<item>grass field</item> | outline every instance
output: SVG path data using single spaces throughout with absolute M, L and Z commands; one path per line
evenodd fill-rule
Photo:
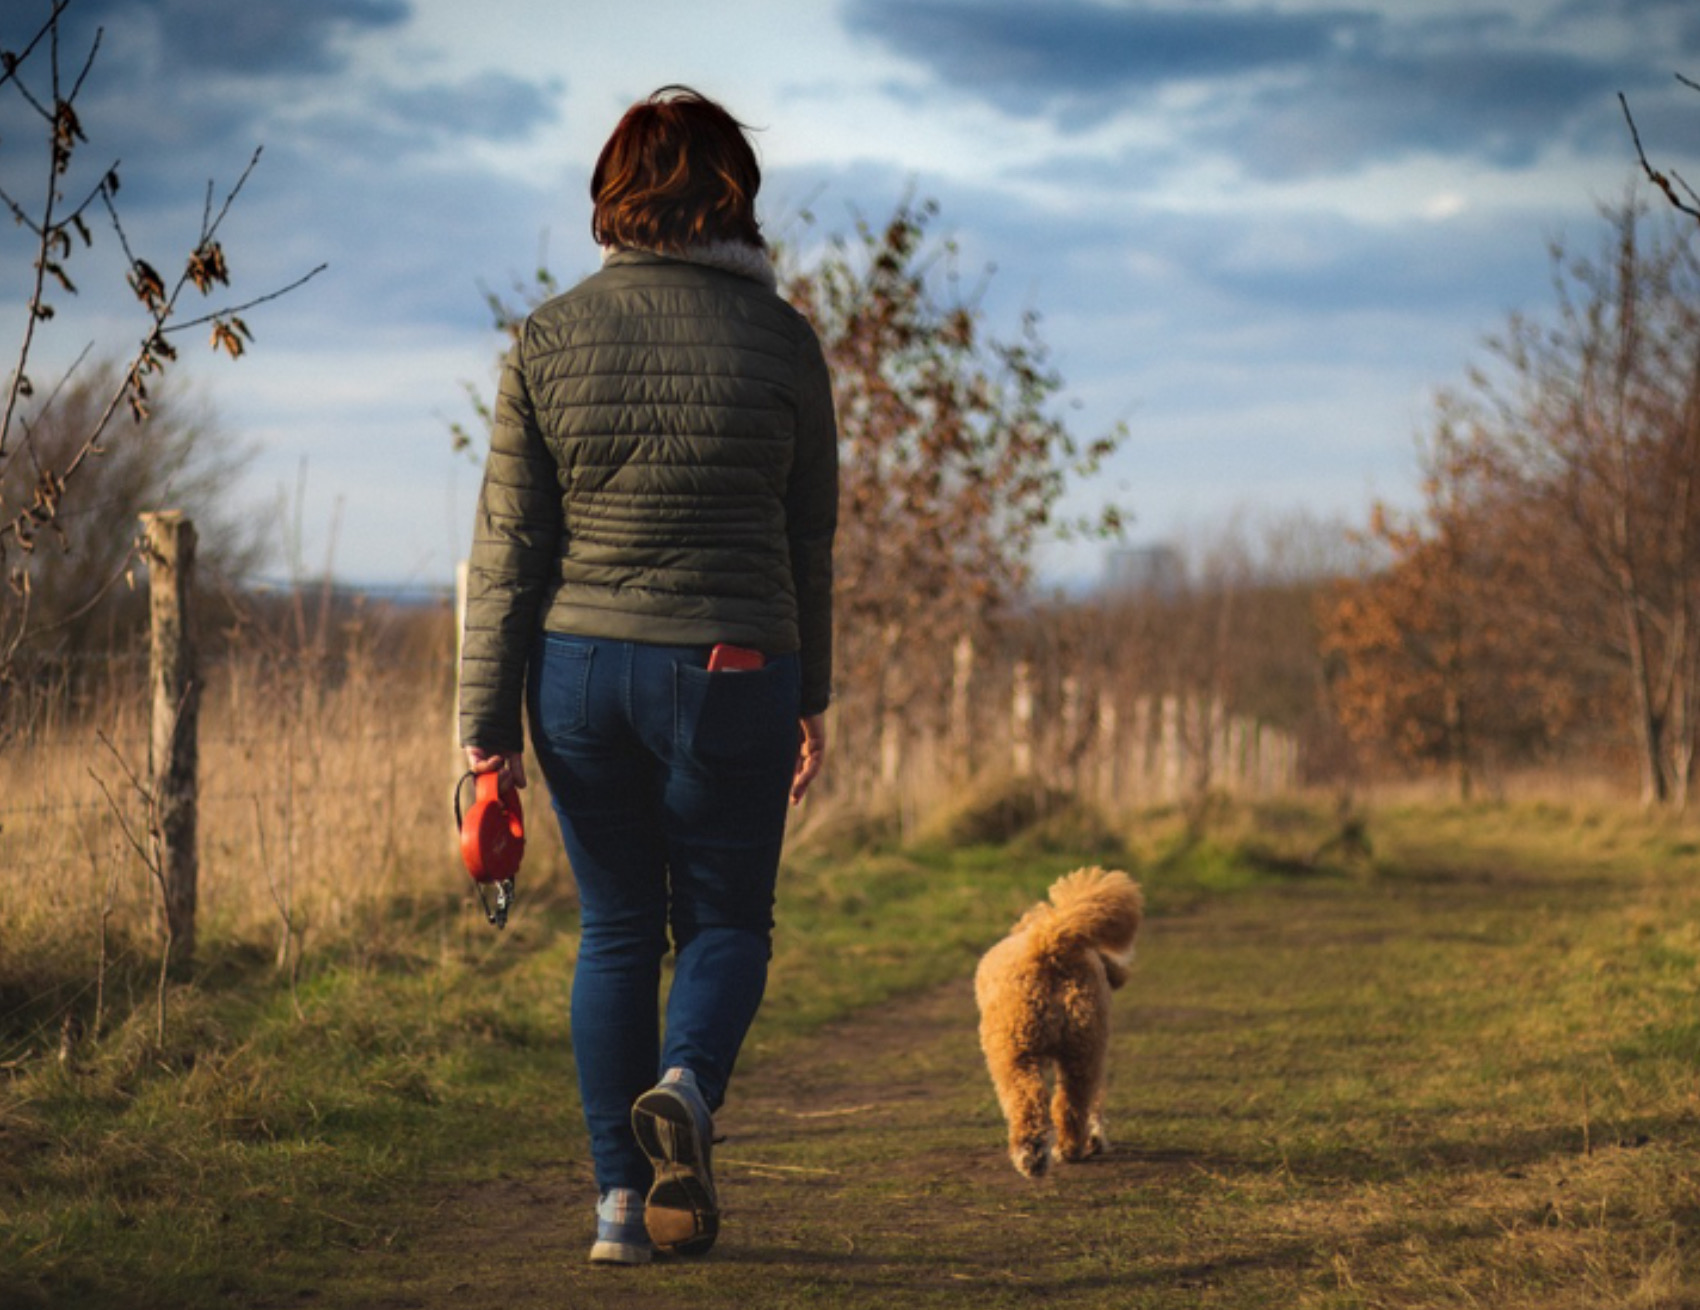
M 500 937 L 456 899 L 398 901 L 382 930 L 313 952 L 292 988 L 261 947 L 216 942 L 193 982 L 174 989 L 165 1044 L 154 1040 L 149 978 L 138 966 L 106 982 L 119 1022 L 60 1061 L 38 1046 L 0 1075 L 0 1305 L 9 1306 L 1012 1306 L 1700 1306 L 1700 833 L 1604 808 L 1419 806 L 1375 812 L 1343 843 L 1333 814 L 1299 804 L 1222 812 L 1192 841 L 1174 815 L 1149 815 L 1128 834 L 1061 822 L 994 844 L 875 850 L 798 849 L 785 873 L 771 992 L 722 1122 L 726 1229 L 710 1259 L 618 1271 L 588 1269 L 589 1187 L 564 1008 L 574 946 L 573 905 L 558 891 L 529 903 Z M 1057 873 L 1082 862 L 1122 862 L 1146 884 L 1150 914 L 1133 980 L 1117 1001 L 1108 1156 L 1034 1184 L 1014 1174 L 975 1042 L 968 978 L 977 955 Z

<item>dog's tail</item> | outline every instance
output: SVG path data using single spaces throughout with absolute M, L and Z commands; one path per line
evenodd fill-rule
M 1142 920 L 1144 900 L 1141 888 L 1125 873 L 1091 866 L 1060 877 L 1049 890 L 1050 913 L 1039 917 L 1032 927 L 1038 947 L 1062 953 L 1083 947 L 1097 949 L 1109 963 L 1124 964 L 1131 957 L 1134 940 Z

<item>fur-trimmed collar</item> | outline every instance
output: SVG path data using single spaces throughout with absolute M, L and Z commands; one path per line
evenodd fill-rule
M 763 249 L 746 243 L 722 240 L 688 247 L 677 251 L 666 251 L 647 248 L 612 245 L 602 247 L 601 259 L 605 266 L 616 254 L 635 251 L 703 265 L 748 278 L 772 289 L 777 288 L 777 276 L 770 258 Z

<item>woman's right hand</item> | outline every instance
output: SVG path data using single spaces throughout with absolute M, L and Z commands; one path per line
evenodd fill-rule
M 791 805 L 800 804 L 813 780 L 819 775 L 824 764 L 827 743 L 824 714 L 816 714 L 802 718 L 799 748 L 790 795 Z
M 487 752 L 480 747 L 469 746 L 464 748 L 469 770 L 475 775 L 494 771 L 499 773 L 498 790 L 504 792 L 527 786 L 523 752 Z

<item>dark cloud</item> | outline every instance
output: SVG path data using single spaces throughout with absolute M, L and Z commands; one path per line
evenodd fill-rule
M 60 23 L 60 72 L 67 81 L 93 54 L 93 61 L 76 103 L 91 144 L 83 152 L 85 166 L 103 168 L 112 159 L 124 160 L 123 178 L 130 203 L 145 203 L 218 175 L 234 176 L 258 142 L 276 142 L 278 119 L 336 87 L 337 74 L 347 67 L 342 42 L 352 34 L 395 28 L 409 18 L 412 0 L 301 0 L 231 3 L 227 0 L 71 0 Z M 0 46 L 16 49 L 39 29 L 51 11 L 51 0 L 0 0 Z M 48 50 L 44 43 L 25 66 L 24 77 L 39 100 L 50 100 Z M 19 99 L 0 96 L 0 125 L 27 127 Z M 367 116 L 357 104 L 343 125 L 343 139 L 357 139 Z M 16 151 L 0 165 L 15 167 Z M 362 88 L 358 94 L 374 95 L 380 88 Z
M 1558 32 L 1596 30 L 1602 18 L 1633 34 L 1636 47 L 1665 59 L 1686 61 L 1700 55 L 1700 9 L 1690 0 L 1613 0 L 1609 6 L 1602 6 L 1599 0 L 1563 0 L 1552 13 L 1549 20 L 1551 27 Z
M 1613 105 L 1613 94 L 1631 74 L 1620 66 L 1568 54 L 1512 50 L 1495 53 L 1460 45 L 1427 53 L 1385 53 L 1324 66 L 1303 84 L 1255 92 L 1230 115 L 1209 115 L 1201 125 L 1201 138 L 1238 159 L 1254 176 L 1294 178 L 1344 171 L 1425 151 L 1474 157 L 1502 167 L 1526 167 L 1548 146 Z
M 930 66 L 948 83 L 995 100 L 1008 94 L 1026 98 L 1029 105 L 1136 94 L 1167 81 L 1220 77 L 1305 66 L 1325 57 L 1341 43 L 1357 40 L 1380 23 L 1376 16 L 1360 11 L 1331 10 L 1292 14 L 1268 10 L 1133 7 L 1123 8 L 1066 0 L 1040 5 L 1004 0 L 967 4 L 941 0 L 853 0 L 845 14 L 846 27 Z
M 307 288 L 253 316 L 257 333 L 301 319 L 355 332 L 374 323 L 477 325 L 485 315 L 478 282 L 500 283 L 508 266 L 525 266 L 552 214 L 559 178 L 504 178 L 467 145 L 521 141 L 558 117 L 559 85 L 498 71 L 469 72 L 457 80 L 333 76 L 343 33 L 387 27 L 408 9 L 394 0 L 301 0 L 229 4 L 228 51 L 209 50 L 181 33 L 199 15 L 216 24 L 222 11 L 199 0 L 73 0 L 69 13 L 83 25 L 62 40 L 65 66 L 80 65 L 97 24 L 105 27 L 97 62 L 77 104 L 88 136 L 63 189 L 83 195 L 116 159 L 122 183 L 117 202 L 132 249 L 164 270 L 178 267 L 195 240 L 210 190 L 216 208 L 261 144 L 264 153 L 222 228 L 233 277 L 232 300 L 263 294 L 325 261 L 331 269 Z M 46 164 L 46 127 L 9 88 L 0 88 L 0 188 L 24 196 L 38 195 Z M 95 212 L 93 250 L 76 252 L 71 272 L 82 294 L 59 305 L 67 320 L 126 295 L 118 246 L 103 213 Z M 15 301 L 26 285 L 11 270 L 28 270 L 27 233 L 7 223 L 0 246 L 14 254 L 0 269 L 0 301 Z M 18 0 L 0 0 L 0 48 L 17 48 L 42 18 L 22 12 Z M 36 59 L 27 71 L 39 88 L 47 86 L 45 60 Z M 287 15 L 289 31 L 273 28 L 258 10 Z
M 1020 200 L 1007 191 L 934 182 L 920 189 L 902 172 L 865 164 L 849 170 L 775 169 L 764 192 L 773 215 L 805 201 L 817 218 L 812 229 L 784 231 L 784 243 L 804 253 L 833 234 L 848 235 L 858 218 L 880 228 L 904 194 L 931 197 L 940 203 L 933 233 L 958 244 L 962 283 L 975 288 L 986 275 L 983 260 L 997 263 L 980 297 L 1002 333 L 1031 308 L 1050 318 L 1105 324 L 1156 314 L 1165 333 L 1185 331 L 1191 341 L 1220 341 L 1258 326 L 1287 336 L 1273 346 L 1260 339 L 1259 350 L 1314 359 L 1318 333 L 1358 316 L 1384 314 L 1436 331 L 1452 359 L 1460 329 L 1469 337 L 1496 328 L 1513 308 L 1534 308 L 1548 288 L 1548 240 L 1562 236 L 1567 217 L 1585 236 L 1597 227 L 1584 196 L 1568 216 L 1545 209 L 1467 213 L 1439 223 L 1413 215 L 1405 222 L 1362 222 L 1318 211 L 1181 213 L 1109 191 L 1102 167 L 1082 174 L 1082 203 L 1064 209 Z M 1411 333 L 1372 338 L 1341 336 L 1340 356 L 1378 360 L 1421 349 Z M 1122 351 L 1114 335 L 1093 332 L 1090 339 L 1065 343 L 1073 350 Z
M 410 0 L 292 0 L 287 4 L 239 4 L 226 0 L 154 0 L 167 48 L 181 55 L 188 63 L 211 70 L 248 74 L 283 72 L 330 72 L 345 66 L 336 44 L 346 33 L 397 28 L 412 14 Z
M 410 0 L 114 0 L 72 0 L 63 24 L 67 36 L 85 42 L 98 27 L 135 45 L 144 33 L 154 59 L 177 70 L 245 75 L 332 73 L 346 65 L 338 45 L 350 34 L 399 28 L 412 15 Z M 7 0 L 8 15 L 0 23 L 0 34 L 13 38 L 23 28 L 35 29 L 50 10 L 49 0 Z
M 556 120 L 559 112 L 556 98 L 559 88 L 542 86 L 493 70 L 456 84 L 428 84 L 389 89 L 376 98 L 376 107 L 398 118 L 411 132 L 425 134 L 433 146 L 444 138 L 470 137 L 491 141 L 521 141 L 535 129 Z
M 949 0 L 851 0 L 845 25 L 926 66 L 949 89 L 972 95 L 1013 116 L 1049 118 L 1063 129 L 1089 127 L 1138 106 L 1167 84 L 1203 82 L 1219 92 L 1191 111 L 1176 111 L 1175 126 L 1187 137 L 1237 160 L 1255 175 L 1286 178 L 1342 173 L 1426 150 L 1473 157 L 1501 166 L 1522 166 L 1612 108 L 1615 90 L 1647 84 L 1648 68 L 1594 50 L 1583 42 L 1580 14 L 1567 21 L 1561 13 L 1537 26 L 1509 7 L 1441 17 L 1341 8 L 1300 11 L 1137 4 L 1119 7 L 1079 0 L 1051 4 L 953 3 Z M 1671 22 L 1679 12 L 1666 0 L 1638 0 Z

